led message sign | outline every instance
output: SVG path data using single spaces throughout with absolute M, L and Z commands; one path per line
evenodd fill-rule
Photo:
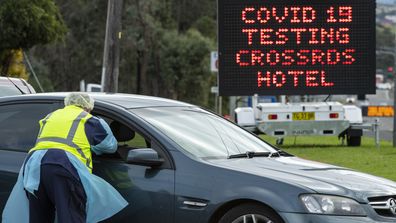
M 375 93 L 375 0 L 256 0 L 218 0 L 219 44 L 219 95 L 250 95 L 255 94 L 266 95 L 325 94 L 356 94 Z

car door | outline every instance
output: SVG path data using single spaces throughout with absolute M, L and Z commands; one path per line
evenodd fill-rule
M 18 174 L 29 149 L 32 148 L 35 143 L 39 128 L 39 120 L 45 117 L 49 113 L 58 108 L 60 104 L 56 102 L 47 101 L 49 102 L 24 102 L 4 103 L 0 104 L 0 210 L 3 210 L 9 195 L 17 179 Z
M 143 223 L 174 222 L 174 179 L 175 173 L 170 159 L 165 150 L 157 141 L 138 130 L 142 128 L 130 123 L 117 119 L 117 114 L 98 110 L 93 111 L 108 122 L 118 140 L 118 150 L 116 154 L 106 154 L 98 156 L 94 156 L 93 161 L 94 165 L 93 172 L 104 179 L 117 189 L 121 194 L 129 203 L 127 207 L 117 214 L 104 222 L 126 222 Z M 145 166 L 129 164 L 125 162 L 128 151 L 132 149 L 138 149 L 141 148 L 151 148 L 158 152 L 160 157 L 164 159 L 163 165 L 155 168 Z

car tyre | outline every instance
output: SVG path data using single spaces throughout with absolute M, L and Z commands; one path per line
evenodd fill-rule
M 223 216 L 219 221 L 219 223 L 283 223 L 283 220 L 278 216 L 276 212 L 269 208 L 261 205 L 255 204 L 242 204 L 231 209 L 227 212 Z
M 360 146 L 361 144 L 361 136 L 347 136 L 347 145 L 350 146 Z

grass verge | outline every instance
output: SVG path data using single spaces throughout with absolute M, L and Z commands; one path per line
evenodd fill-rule
M 363 137 L 362 140 L 362 145 L 359 147 L 349 147 L 342 144 L 341 140 L 334 136 L 300 136 L 298 137 L 286 137 L 282 145 L 276 146 L 279 148 L 294 155 L 302 158 L 354 169 L 359 171 L 386 178 L 391 180 L 396 181 L 396 171 L 394 170 L 396 165 L 396 148 L 393 148 L 391 142 L 385 141 L 380 141 L 380 147 L 376 148 L 373 138 Z M 264 135 L 261 135 L 262 138 L 273 145 L 275 145 L 276 138 Z

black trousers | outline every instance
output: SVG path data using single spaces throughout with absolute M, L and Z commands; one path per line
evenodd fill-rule
M 60 165 L 48 164 L 42 164 L 41 169 L 40 184 L 38 190 L 35 195 L 28 193 L 29 204 L 30 214 L 29 212 L 30 223 L 54 223 L 56 217 L 58 223 L 86 223 L 86 195 L 80 180 L 76 179 L 72 174 Z

